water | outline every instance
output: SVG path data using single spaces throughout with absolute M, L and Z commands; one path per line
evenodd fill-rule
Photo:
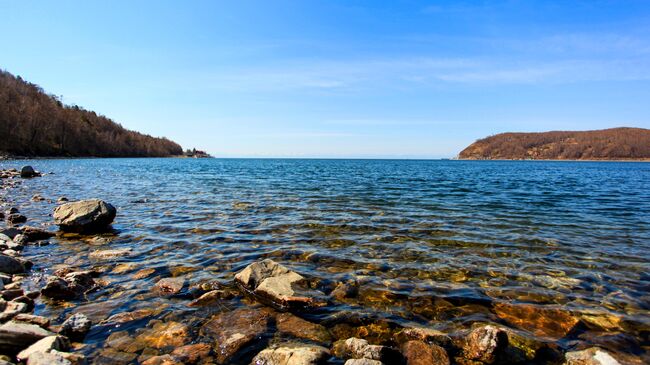
M 61 195 L 73 200 L 98 197 L 118 207 L 114 241 L 101 247 L 73 239 L 55 238 L 50 246 L 26 248 L 24 255 L 36 262 L 30 284 L 37 288 L 40 279 L 64 263 L 85 268 L 108 264 L 87 258 L 90 251 L 108 248 L 132 248 L 131 255 L 108 261 L 112 268 L 101 276 L 107 285 L 84 301 L 63 304 L 39 301 L 35 313 L 63 318 L 72 310 L 84 311 L 99 321 L 112 314 L 139 308 L 161 308 L 160 318 L 192 323 L 193 328 L 211 314 L 252 304 L 237 297 L 214 308 L 189 308 L 187 297 L 163 298 L 152 294 L 151 288 L 160 277 L 184 274 L 191 284 L 215 279 L 230 286 L 234 274 L 250 263 L 268 257 L 318 281 L 321 290 L 329 291 L 339 282 L 358 280 L 361 284 L 357 299 L 332 304 L 309 319 L 333 327 L 327 319 L 346 309 L 399 326 L 419 324 L 451 332 L 485 320 L 516 327 L 517 321 L 494 313 L 497 304 L 533 305 L 539 309 L 560 309 L 578 317 L 586 313 L 609 319 L 605 325 L 592 323 L 552 339 L 567 349 L 589 343 L 648 359 L 650 321 L 650 163 L 581 162 L 532 162 L 351 160 L 104 159 L 27 161 L 37 169 L 55 174 L 29 180 L 5 195 L 35 224 L 51 222 L 53 203 L 28 201 L 35 192 L 55 201 Z M 94 327 L 83 351 L 92 356 L 113 328 Z M 155 268 L 155 275 L 134 281 L 131 273 L 144 268 Z M 549 337 L 522 322 L 518 328 L 537 338 Z M 147 325 L 145 320 L 119 329 L 131 330 Z M 7 161 L 1 167 L 19 167 L 20 163 Z

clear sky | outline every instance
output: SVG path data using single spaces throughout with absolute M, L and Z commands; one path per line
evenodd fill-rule
M 625 126 L 650 128 L 650 1 L 375 1 L 160 1 L 0 1 L 0 67 L 37 84 L 71 104 L 76 104 L 108 116 L 126 127 L 157 136 L 166 136 L 185 146 L 205 149 L 219 157 L 452 157 L 475 139 L 505 131 L 581 130 Z

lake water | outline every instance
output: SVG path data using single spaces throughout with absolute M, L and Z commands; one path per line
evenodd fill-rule
M 234 274 L 256 260 L 269 257 L 317 281 L 325 293 L 341 282 L 356 280 L 359 284 L 359 296 L 343 302 L 334 302 L 308 319 L 334 329 L 333 316 L 349 310 L 389 326 L 424 325 L 446 331 L 467 328 L 474 322 L 495 322 L 519 329 L 532 336 L 551 340 L 568 349 L 589 343 L 648 359 L 650 316 L 650 163 L 583 162 L 346 160 L 164 159 L 84 159 L 0 162 L 0 167 L 18 167 L 27 163 L 42 171 L 55 173 L 24 181 L 21 187 L 2 193 L 30 219 L 29 224 L 50 223 L 54 202 L 29 202 L 34 193 L 54 201 L 62 195 L 70 199 L 102 198 L 118 208 L 113 241 L 103 245 L 86 243 L 77 238 L 54 238 L 48 247 L 27 246 L 23 255 L 35 262 L 30 284 L 37 288 L 42 278 L 64 263 L 84 268 L 111 265 L 101 277 L 106 285 L 86 299 L 68 303 L 38 302 L 36 313 L 63 318 L 71 311 L 82 311 L 98 322 L 112 314 L 142 308 L 161 308 L 158 317 L 188 323 L 195 328 L 211 314 L 252 304 L 238 297 L 211 308 L 189 308 L 187 297 L 159 297 L 150 290 L 160 277 L 184 275 L 190 284 L 214 279 L 231 286 Z M 537 328 L 536 315 L 554 317 L 557 309 L 583 320 L 580 326 L 560 335 Z M 95 326 L 83 351 L 92 356 L 114 328 Z M 108 248 L 131 248 L 131 254 L 104 262 L 88 258 L 89 251 Z M 135 281 L 131 274 L 143 268 L 155 268 L 155 274 Z M 146 320 L 119 327 L 130 332 L 147 325 Z M 521 305 L 522 311 L 509 307 Z

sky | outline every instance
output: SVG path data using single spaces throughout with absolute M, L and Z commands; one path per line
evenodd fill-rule
M 476 139 L 507 131 L 586 130 L 625 126 L 650 128 L 650 1 L 559 0 L 555 1 L 317 1 L 244 1 L 18 1 L 0 0 L 0 67 L 42 87 L 68 104 L 75 104 L 107 116 L 126 127 L 156 136 L 165 136 L 188 148 L 203 149 L 218 157 L 426 158 L 451 158 Z

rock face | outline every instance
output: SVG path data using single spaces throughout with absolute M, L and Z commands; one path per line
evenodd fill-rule
M 468 359 L 482 362 L 486 364 L 491 364 L 496 362 L 499 355 L 506 347 L 508 343 L 508 338 L 506 332 L 494 326 L 488 325 L 474 329 L 467 337 L 463 352 L 464 357 Z
M 285 267 L 270 259 L 265 260 L 251 264 L 235 276 L 235 282 L 244 292 L 253 296 L 261 302 L 267 304 L 284 311 L 289 310 L 322 306 L 326 303 L 321 299 L 321 294 L 307 288 L 305 278 L 299 274 Z
M 23 264 L 18 260 L 12 257 L 6 255 L 0 254 L 0 272 L 8 274 L 15 274 L 24 272 L 25 268 Z
M 63 204 L 55 208 L 53 216 L 55 224 L 59 225 L 62 230 L 71 231 L 82 232 L 99 231 L 104 229 L 112 222 L 116 215 L 116 209 L 110 204 L 98 199 L 91 199 Z
M 325 348 L 320 346 L 299 344 L 289 344 L 263 350 L 253 359 L 252 364 L 259 365 L 315 365 L 323 363 L 329 356 L 329 351 Z
M 260 340 L 268 328 L 271 317 L 270 313 L 265 310 L 244 308 L 219 314 L 211 318 L 208 322 L 204 324 L 200 331 L 202 335 L 215 340 L 215 351 L 217 362 L 221 364 L 227 363 L 242 355 L 247 350 L 251 350 L 259 346 L 262 341 Z M 258 346 L 248 346 L 254 344 Z
M 594 347 L 581 351 L 567 352 L 565 356 L 566 360 L 564 365 L 620 365 L 620 363 L 608 353 L 600 348 Z

